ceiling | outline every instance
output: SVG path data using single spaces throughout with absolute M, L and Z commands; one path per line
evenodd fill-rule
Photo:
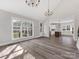
M 48 7 L 48 0 L 39 0 L 41 1 L 38 7 L 29 7 L 25 2 L 25 0 L 0 0 L 0 9 L 1 9 L 14 13 L 19 14 L 23 16 L 31 18 L 37 20 L 44 20 L 48 17 L 44 16 L 44 14 Z M 53 18 L 58 18 L 69 17 L 73 16 L 78 15 L 79 11 L 79 0 L 50 0 L 50 9 L 54 10 L 53 11 L 53 15 L 49 17 L 52 19 Z

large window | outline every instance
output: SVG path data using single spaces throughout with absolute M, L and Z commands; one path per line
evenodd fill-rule
M 63 27 L 63 31 L 72 31 L 72 27 L 69 25 L 64 25 Z
M 25 38 L 26 37 L 33 36 L 33 22 L 29 21 L 21 20 L 13 20 L 12 23 L 12 35 L 13 39 Z

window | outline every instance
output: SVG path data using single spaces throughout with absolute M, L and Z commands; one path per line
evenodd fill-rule
M 21 21 L 13 21 L 13 31 L 12 35 L 13 33 L 13 38 L 20 38 L 21 36 Z
M 69 31 L 73 28 L 69 25 L 65 25 L 64 27 L 63 25 L 63 31 Z
M 33 23 L 31 21 L 19 20 L 13 20 L 12 23 L 12 35 L 13 39 L 16 39 L 28 37 L 33 35 Z
M 32 36 L 32 24 L 30 23 L 28 23 L 28 35 L 31 36 Z
M 43 24 L 41 22 L 40 24 L 40 32 L 42 32 L 43 28 Z
M 52 23 L 50 25 L 50 31 L 55 31 L 56 29 L 56 24 Z
M 22 24 L 22 37 L 27 37 L 27 29 L 28 25 L 27 27 L 27 22 L 24 21 Z
M 67 30 L 70 30 L 70 25 L 67 25 Z

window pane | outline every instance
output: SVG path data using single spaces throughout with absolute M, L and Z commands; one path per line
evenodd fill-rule
M 13 30 L 13 37 L 16 38 L 20 38 L 20 34 L 21 35 L 19 30 Z
M 42 26 L 43 26 L 41 22 L 40 24 L 40 32 L 42 32 Z
M 13 27 L 12 25 L 13 29 L 12 27 L 13 30 L 13 34 L 12 32 L 13 38 L 20 38 L 21 34 L 20 30 L 21 28 L 21 21 L 17 21 L 17 19 L 14 23 L 13 21 Z
M 28 35 L 31 36 L 32 36 L 32 24 L 31 23 L 27 24 L 29 25 L 28 30 Z
M 27 37 L 27 22 L 23 22 L 22 25 L 22 37 Z

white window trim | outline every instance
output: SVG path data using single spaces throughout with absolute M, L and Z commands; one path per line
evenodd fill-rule
M 11 26 L 12 27 L 11 30 L 12 28 L 11 33 L 12 40 L 18 40 L 24 38 L 33 37 L 34 35 L 34 25 L 33 21 L 29 20 L 25 20 L 20 18 L 12 17 Z M 20 21 L 23 23 L 24 21 L 32 23 L 32 36 L 22 37 L 22 23 L 21 26 L 21 30 L 20 28 L 21 33 L 21 37 L 19 38 L 14 38 L 13 35 L 13 20 Z M 28 32 L 28 29 L 27 30 Z

